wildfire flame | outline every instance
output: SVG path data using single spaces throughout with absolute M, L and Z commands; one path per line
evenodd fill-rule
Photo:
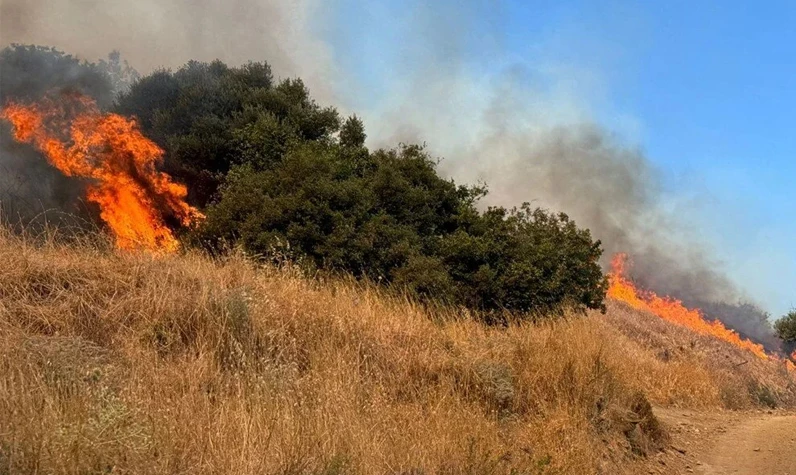
M 684 306 L 681 301 L 671 297 L 660 297 L 653 292 L 639 289 L 626 277 L 627 263 L 627 254 L 619 253 L 612 260 L 612 271 L 609 276 L 610 284 L 607 295 L 611 298 L 624 302 L 637 309 L 650 312 L 668 321 L 688 328 L 698 333 L 712 336 L 749 351 L 762 359 L 769 359 L 773 357 L 767 354 L 763 346 L 746 339 L 741 338 L 735 331 L 727 328 L 718 320 L 708 321 L 699 309 L 690 309 Z
M 33 145 L 47 156 L 48 161 L 65 175 L 88 179 L 87 199 L 99 206 L 101 218 L 113 232 L 117 247 L 128 250 L 141 249 L 158 253 L 176 251 L 180 245 L 165 221 L 166 217 L 175 218 L 183 225 L 189 225 L 205 217 L 199 211 L 185 202 L 187 191 L 186 186 L 173 182 L 170 176 L 155 169 L 163 160 L 163 150 L 141 133 L 135 121 L 116 114 L 102 113 L 92 99 L 80 94 L 56 98 L 49 96 L 37 104 L 8 103 L 0 112 L 0 116 L 13 124 L 15 140 Z

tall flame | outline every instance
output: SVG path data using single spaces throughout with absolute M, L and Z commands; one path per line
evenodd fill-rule
M 165 216 L 176 218 L 182 225 L 189 225 L 204 217 L 199 211 L 185 202 L 187 188 L 183 185 L 173 182 L 170 176 L 155 169 L 163 160 L 163 150 L 142 134 L 135 121 L 115 114 L 101 113 L 93 99 L 80 95 L 62 96 L 59 100 L 49 97 L 36 104 L 9 103 L 0 114 L 13 125 L 15 140 L 32 144 L 46 155 L 49 162 L 66 175 L 88 179 L 87 198 L 99 206 L 101 218 L 114 234 L 116 245 L 124 250 L 141 249 L 156 252 L 173 252 L 179 248 L 178 241 L 165 223 Z
M 614 256 L 612 260 L 612 271 L 609 277 L 610 283 L 607 295 L 611 298 L 624 302 L 637 309 L 650 312 L 668 321 L 688 328 L 698 333 L 712 336 L 730 343 L 738 347 L 749 351 L 763 359 L 768 359 L 772 356 L 767 354 L 762 345 L 740 337 L 735 331 L 727 328 L 718 320 L 708 321 L 699 309 L 690 309 L 684 306 L 681 301 L 671 297 L 660 297 L 653 292 L 639 289 L 626 277 L 627 263 L 627 255 L 621 253 Z

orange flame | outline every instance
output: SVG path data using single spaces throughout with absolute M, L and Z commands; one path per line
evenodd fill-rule
M 85 96 L 73 95 L 56 102 L 51 96 L 37 104 L 25 105 L 10 103 L 0 113 L 0 117 L 10 121 L 14 128 L 14 138 L 18 141 L 32 144 L 46 155 L 48 161 L 66 175 L 90 179 L 87 189 L 87 199 L 99 205 L 101 218 L 113 232 L 117 246 L 122 249 L 141 249 L 156 252 L 172 252 L 178 249 L 179 243 L 163 220 L 167 216 L 174 217 L 183 225 L 189 225 L 204 217 L 199 211 L 185 202 L 187 188 L 183 185 L 173 182 L 170 176 L 155 169 L 163 160 L 163 151 L 141 133 L 135 121 L 118 115 L 101 113 L 93 100 Z
M 730 343 L 738 347 L 749 351 L 761 358 L 766 360 L 772 358 L 766 352 L 762 345 L 740 337 L 735 331 L 727 328 L 718 320 L 708 321 L 699 309 L 690 309 L 684 306 L 681 301 L 670 297 L 661 297 L 650 291 L 640 290 L 626 277 L 627 263 L 627 255 L 621 253 L 614 256 L 612 260 L 612 271 L 609 276 L 610 284 L 607 295 L 611 298 L 624 302 L 637 309 L 650 312 L 668 321 L 688 328 L 698 333 L 712 336 Z

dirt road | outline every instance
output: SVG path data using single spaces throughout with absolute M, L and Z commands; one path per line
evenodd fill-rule
M 727 474 L 746 475 L 789 475 L 796 474 L 796 416 L 765 416 L 749 419 L 731 427 L 717 438 L 701 456 L 701 464 L 697 472 L 706 475 L 723 475 Z
M 767 412 L 748 413 L 725 411 L 707 413 L 684 410 L 656 408 L 655 412 L 670 435 L 670 445 L 663 451 L 650 459 L 644 471 L 651 474 L 754 475 L 796 475 L 796 415 L 791 414 Z

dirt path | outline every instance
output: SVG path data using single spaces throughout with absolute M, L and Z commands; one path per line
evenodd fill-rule
M 721 435 L 704 455 L 700 469 L 704 475 L 722 475 L 726 474 L 751 475 L 781 475 L 796 474 L 796 416 L 767 416 L 751 419 L 731 428 Z
M 703 413 L 691 411 L 665 409 L 656 409 L 656 413 L 672 438 L 668 448 L 648 461 L 647 473 L 656 474 L 749 475 L 796 475 L 796 414 L 719 412 Z

